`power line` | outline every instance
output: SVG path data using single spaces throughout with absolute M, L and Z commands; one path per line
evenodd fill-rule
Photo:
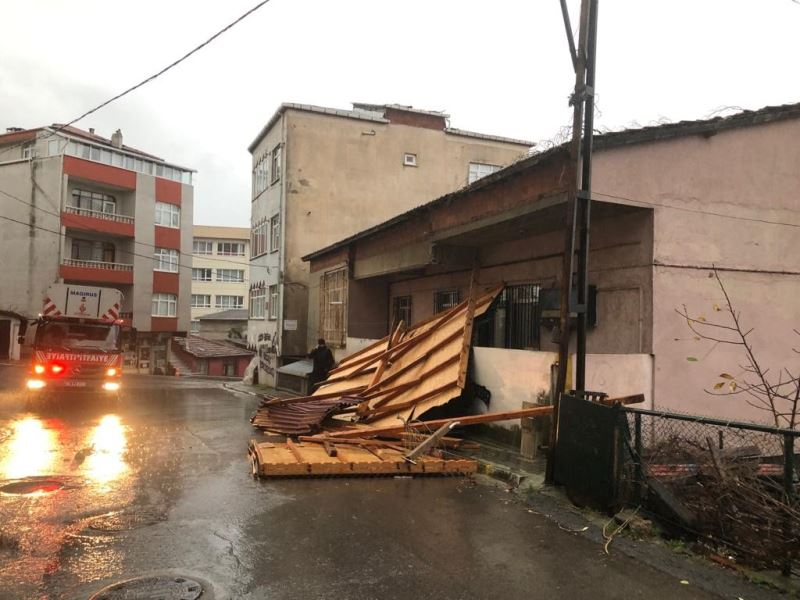
M 269 2 L 271 0 L 262 0 L 257 4 L 203 42 L 179 58 L 157 72 L 118 94 L 108 99 L 82 114 L 52 131 L 48 131 L 46 135 L 37 138 L 41 140 L 49 138 L 86 117 L 90 115 L 152 81 L 156 79 L 181 63 L 225 33 Z M 7 147 L 8 150 L 25 145 L 28 141 L 24 141 Z
M 30 224 L 30 223 L 9 217 L 4 215 L 0 215 L 0 218 L 11 222 L 25 226 L 31 229 L 43 231 L 57 236 L 60 238 L 66 238 L 67 236 L 58 231 L 37 225 Z M 124 253 L 149 260 L 155 260 L 154 255 L 145 255 L 134 252 L 126 252 Z M 186 265 L 179 262 L 177 266 L 184 269 L 191 269 L 195 268 L 190 265 Z M 231 282 L 222 282 L 225 283 L 249 283 L 253 280 L 246 278 L 241 281 Z M 245 266 L 240 263 L 234 263 L 240 266 Z M 166 273 L 171 271 L 162 271 Z
M 789 227 L 800 228 L 800 224 L 749 217 L 740 216 L 703 210 L 677 206 L 638 199 L 634 199 L 619 195 L 604 193 L 593 190 L 591 195 L 601 196 L 657 207 L 706 215 L 737 220 Z
M 36 205 L 0 189 L 0 193 L 27 206 L 31 207 L 49 215 L 60 218 L 61 214 Z M 228 259 L 214 258 L 204 258 L 201 260 L 216 262 L 222 262 L 241 267 L 250 265 Z M 134 240 L 134 244 L 142 246 L 149 247 L 156 249 L 162 248 L 156 245 Z M 181 256 L 195 257 L 193 253 L 187 253 L 177 250 Z M 47 199 L 52 200 L 48 194 L 39 188 Z

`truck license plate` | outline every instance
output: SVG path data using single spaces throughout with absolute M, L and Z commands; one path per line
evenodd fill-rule
M 71 387 L 86 387 L 86 381 L 73 380 L 71 381 L 67 381 L 66 380 L 65 385 Z

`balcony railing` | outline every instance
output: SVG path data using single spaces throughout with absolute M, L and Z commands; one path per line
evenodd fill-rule
M 64 258 L 62 264 L 66 266 L 75 267 L 97 269 L 120 271 L 133 271 L 133 265 L 129 264 L 77 259 L 68 258 Z
M 109 213 L 71 206 L 68 205 L 64 208 L 66 213 L 97 218 L 101 219 L 114 221 L 119 223 L 134 224 L 134 218 L 127 216 L 114 213 Z

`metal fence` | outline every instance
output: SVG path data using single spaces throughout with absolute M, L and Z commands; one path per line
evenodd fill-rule
M 800 432 L 754 424 L 734 423 L 688 415 L 624 408 L 619 423 L 624 441 L 623 460 L 619 483 L 620 499 L 625 503 L 652 512 L 670 533 L 692 535 L 718 556 L 760 568 L 779 568 L 786 575 L 797 574 L 800 555 L 800 505 L 796 485 L 796 464 L 800 464 L 796 453 L 800 448 Z

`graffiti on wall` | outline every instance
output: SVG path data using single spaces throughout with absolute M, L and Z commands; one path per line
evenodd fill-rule
M 277 341 L 273 335 L 269 333 L 262 333 L 258 335 L 257 343 L 259 362 L 259 372 L 270 377 L 275 377 L 275 373 L 278 352 Z

